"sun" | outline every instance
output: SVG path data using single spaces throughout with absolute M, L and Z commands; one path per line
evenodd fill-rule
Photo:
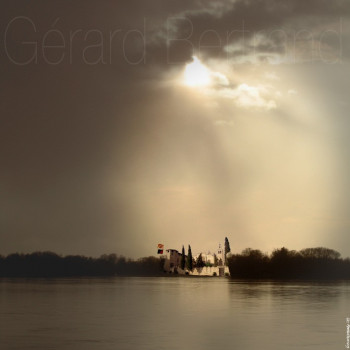
M 193 62 L 190 63 L 186 65 L 184 73 L 184 82 L 187 86 L 194 87 L 208 86 L 211 82 L 211 77 L 210 70 L 203 65 L 199 59 L 195 56 L 193 56 Z

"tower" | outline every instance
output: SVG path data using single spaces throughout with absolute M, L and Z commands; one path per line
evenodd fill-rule
M 221 245 L 221 243 L 219 243 L 218 251 L 217 252 L 218 264 L 219 266 L 223 266 L 224 264 L 224 251 Z

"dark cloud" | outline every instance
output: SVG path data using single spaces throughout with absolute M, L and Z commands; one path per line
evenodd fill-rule
M 236 57 L 248 56 L 253 53 L 257 56 L 262 54 L 269 58 L 268 53 L 278 53 L 297 56 L 297 59 L 319 60 L 325 58 L 325 43 L 328 47 L 328 53 L 332 52 L 338 57 L 348 51 L 347 39 L 348 34 L 344 29 L 348 27 L 347 21 L 350 8 L 348 2 L 344 1 L 333 3 L 325 1 L 310 1 L 306 2 L 288 1 L 235 1 L 231 2 L 220 2 L 221 6 L 213 7 L 211 3 L 201 2 L 201 6 L 196 10 L 181 10 L 177 16 L 169 16 L 163 28 L 163 40 L 168 41 L 174 48 L 168 52 L 175 63 L 185 59 L 179 54 L 193 51 L 211 57 L 217 57 L 234 61 Z M 230 50 L 232 44 L 234 49 Z

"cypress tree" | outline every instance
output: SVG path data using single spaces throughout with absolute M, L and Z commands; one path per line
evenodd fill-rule
M 214 254 L 214 267 L 217 267 L 218 265 L 218 258 L 216 254 Z
M 226 264 L 227 264 L 227 260 L 226 256 L 228 252 L 229 253 L 231 251 L 229 242 L 227 237 L 225 237 L 225 243 L 224 250 L 225 256 L 224 255 L 225 263 Z
M 182 250 L 182 254 L 180 264 L 181 269 L 184 270 L 185 268 L 186 263 L 185 258 L 185 250 L 183 245 Z
M 201 252 L 197 259 L 196 263 L 196 267 L 200 268 L 205 266 L 204 262 L 203 261 L 203 260 Z
M 193 261 L 191 249 L 191 248 L 190 244 L 188 248 L 188 253 L 186 263 L 186 268 L 191 271 L 193 270 Z

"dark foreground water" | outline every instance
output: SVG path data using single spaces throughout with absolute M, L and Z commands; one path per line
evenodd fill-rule
M 224 278 L 166 278 L 129 278 L 30 280 L 0 279 L 0 350 L 21 349 L 108 350 L 174 349 L 189 350 L 206 349 L 210 350 L 227 349 L 243 350 L 256 349 L 278 350 L 293 349 L 317 350 L 324 349 L 346 349 L 346 317 L 350 317 L 350 283 L 248 282 L 231 281 Z

